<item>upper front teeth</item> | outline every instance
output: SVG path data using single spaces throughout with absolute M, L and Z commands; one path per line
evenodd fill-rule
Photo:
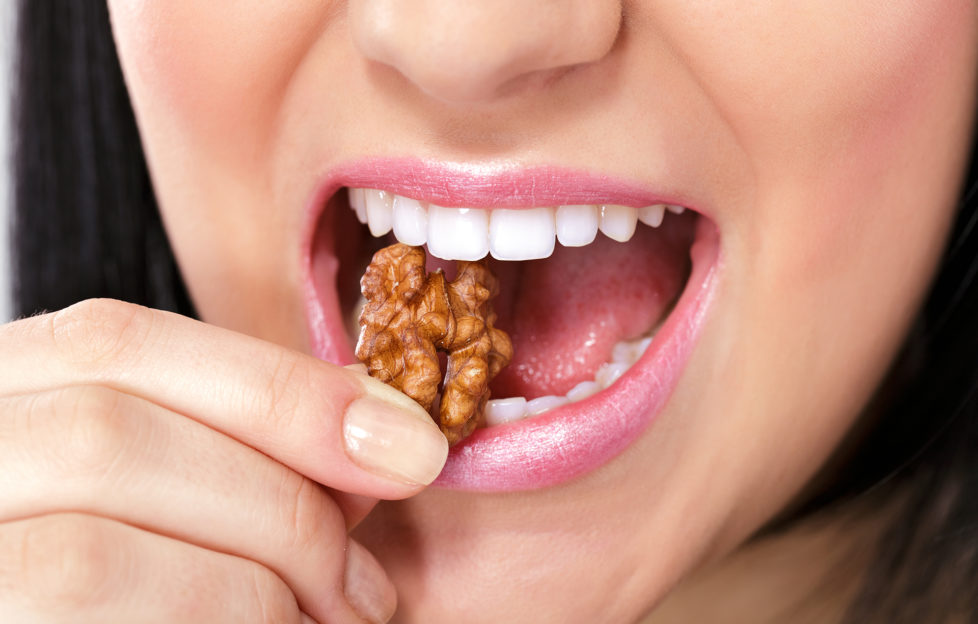
M 393 215 L 392 211 L 393 195 L 384 191 L 376 190 L 364 190 L 364 196 L 366 207 L 366 213 L 367 223 L 372 235 L 378 237 L 385 235 L 391 230 L 393 223 Z
M 480 260 L 490 251 L 488 232 L 489 224 L 489 215 L 487 211 L 473 208 L 447 208 L 430 204 L 428 210 L 429 214 L 427 240 L 429 252 L 437 257 L 448 260 Z
M 393 228 L 395 236 L 400 242 L 414 246 L 424 245 L 427 239 L 428 223 L 428 209 L 416 200 L 399 196 L 394 196 L 392 209 L 393 217 Z
M 630 239 L 636 230 L 637 222 L 637 209 L 631 207 L 616 205 L 604 205 L 600 207 L 600 223 L 599 227 L 602 232 L 610 238 L 620 242 L 624 242 Z
M 556 236 L 562 246 L 569 247 L 586 246 L 595 240 L 599 225 L 599 216 L 595 206 L 591 205 L 565 205 L 557 208 L 556 215 Z
M 549 207 L 540 207 L 520 210 L 500 209 L 492 210 L 489 216 L 489 245 L 491 254 L 496 258 L 502 260 L 525 260 L 549 257 L 553 252 L 555 244 L 555 220 L 554 209 Z
M 383 190 L 350 188 L 349 194 L 350 205 L 361 222 L 367 224 L 373 236 L 382 237 L 392 230 L 398 241 L 415 246 L 427 244 L 431 255 L 448 260 L 477 260 L 489 254 L 500 260 L 528 260 L 549 257 L 554 251 L 555 239 L 565 246 L 583 246 L 592 242 L 599 230 L 612 239 L 622 242 L 629 240 L 635 232 L 637 221 L 656 228 L 661 224 L 666 211 L 678 214 L 684 211 L 682 206 L 659 204 L 637 208 L 619 205 L 571 205 L 522 209 L 490 209 L 443 207 L 394 194 Z

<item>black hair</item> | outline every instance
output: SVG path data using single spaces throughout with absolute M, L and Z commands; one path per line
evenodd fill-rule
M 877 398 L 875 428 L 865 437 L 835 483 L 810 502 L 808 509 L 854 502 L 880 509 L 896 497 L 900 511 L 876 542 L 876 552 L 856 600 L 851 604 L 846 622 L 915 623 L 978 621 L 978 321 L 978 153 L 972 136 L 972 154 L 950 239 L 928 296 Z
M 15 312 L 20 315 L 59 309 L 87 297 L 109 297 L 194 315 L 162 227 L 133 114 L 116 55 L 105 0 L 22 0 L 19 4 L 19 70 L 15 103 L 14 232 Z M 881 413 L 874 428 L 834 482 L 810 501 L 801 516 L 858 499 L 903 500 L 902 508 L 879 541 L 879 547 L 848 614 L 848 622 L 940 622 L 951 618 L 978 619 L 978 234 L 978 171 L 972 156 L 955 225 L 933 287 L 878 398 Z
M 17 69 L 13 127 L 15 135 L 13 240 L 14 244 L 14 313 L 25 316 L 41 310 L 57 310 L 88 297 L 109 297 L 188 314 L 193 313 L 161 223 L 138 132 L 116 54 L 105 0 L 24 0 L 19 3 Z

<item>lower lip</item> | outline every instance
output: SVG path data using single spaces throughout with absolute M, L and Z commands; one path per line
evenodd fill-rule
M 477 430 L 463 442 L 451 449 L 444 469 L 433 485 L 448 489 L 485 492 L 507 492 L 536 489 L 560 484 L 597 469 L 621 453 L 639 437 L 661 413 L 678 381 L 693 350 L 713 298 L 720 263 L 719 240 L 715 224 L 701 217 L 692 251 L 692 272 L 680 300 L 641 359 L 609 388 L 585 400 L 561 407 L 532 418 L 505 425 Z

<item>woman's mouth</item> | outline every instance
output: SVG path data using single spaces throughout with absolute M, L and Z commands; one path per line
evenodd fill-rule
M 316 356 L 341 364 L 354 362 L 360 278 L 374 251 L 396 241 L 428 248 L 429 270 L 444 268 L 451 278 L 455 260 L 474 260 L 487 256 L 500 282 L 500 295 L 494 302 L 498 327 L 511 334 L 515 355 L 509 366 L 494 380 L 483 426 L 452 450 L 436 486 L 479 491 L 513 491 L 556 485 L 595 469 L 619 454 L 644 431 L 665 405 L 691 353 L 713 291 L 719 256 L 719 237 L 714 223 L 692 206 L 602 178 L 546 169 L 488 171 L 475 174 L 415 161 L 369 161 L 335 172 L 313 201 L 304 254 L 307 319 Z

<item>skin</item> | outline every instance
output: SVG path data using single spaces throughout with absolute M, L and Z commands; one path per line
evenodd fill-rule
M 244 596 L 232 621 L 271 607 L 324 622 L 357 621 L 349 609 L 389 616 L 396 587 L 399 622 L 557 622 L 688 621 L 707 600 L 721 614 L 734 614 L 739 580 L 777 578 L 787 552 L 818 560 L 827 571 L 840 559 L 804 534 L 759 549 L 744 542 L 799 495 L 854 424 L 887 369 L 930 282 L 950 224 L 971 135 L 978 47 L 978 4 L 970 0 L 871 0 L 735 1 L 391 0 L 236 2 L 109 0 L 116 39 L 165 222 L 203 324 L 107 303 L 86 304 L 63 317 L 31 319 L 0 329 L 2 386 L 6 409 L 30 423 L 34 414 L 88 413 L 96 425 L 69 456 L 90 469 L 77 485 L 103 508 L 70 504 L 36 456 L 24 452 L 18 468 L 52 493 L 0 518 L 0 548 L 30 537 L 36 553 L 59 553 L 103 590 L 98 601 L 55 572 L 41 578 L 67 589 L 20 608 L 44 614 L 61 606 L 199 611 L 216 621 L 228 594 Z M 382 392 L 356 374 L 312 360 L 304 320 L 299 250 L 304 208 L 321 175 L 333 165 L 368 155 L 569 167 L 652 185 L 665 178 L 709 206 L 719 229 L 724 260 L 719 287 L 698 345 L 669 403 L 655 425 L 613 462 L 571 483 L 541 491 L 489 496 L 407 486 L 370 476 L 345 459 L 338 438 L 345 396 Z M 133 492 L 105 488 L 103 440 L 123 432 L 165 438 L 180 462 L 119 453 L 118 462 L 143 463 L 146 481 L 166 488 L 127 505 L 109 504 Z M 315 554 L 296 558 L 295 523 L 274 522 L 295 499 L 282 500 L 281 483 L 310 490 L 299 542 Z M 165 581 L 146 572 L 128 583 L 97 546 L 106 538 L 125 546 L 132 570 L 172 569 Z M 63 418 L 48 427 L 11 427 L 12 435 L 63 437 Z M 212 529 L 191 514 L 223 500 Z M 758 593 L 769 614 L 787 592 Z M 360 557 L 361 582 L 350 586 L 348 558 Z M 299 427 L 275 427 L 299 406 Z M 792 600 L 817 581 L 800 574 Z M 112 388 L 85 392 L 56 389 L 77 384 Z M 66 541 L 59 518 L 83 538 Z

